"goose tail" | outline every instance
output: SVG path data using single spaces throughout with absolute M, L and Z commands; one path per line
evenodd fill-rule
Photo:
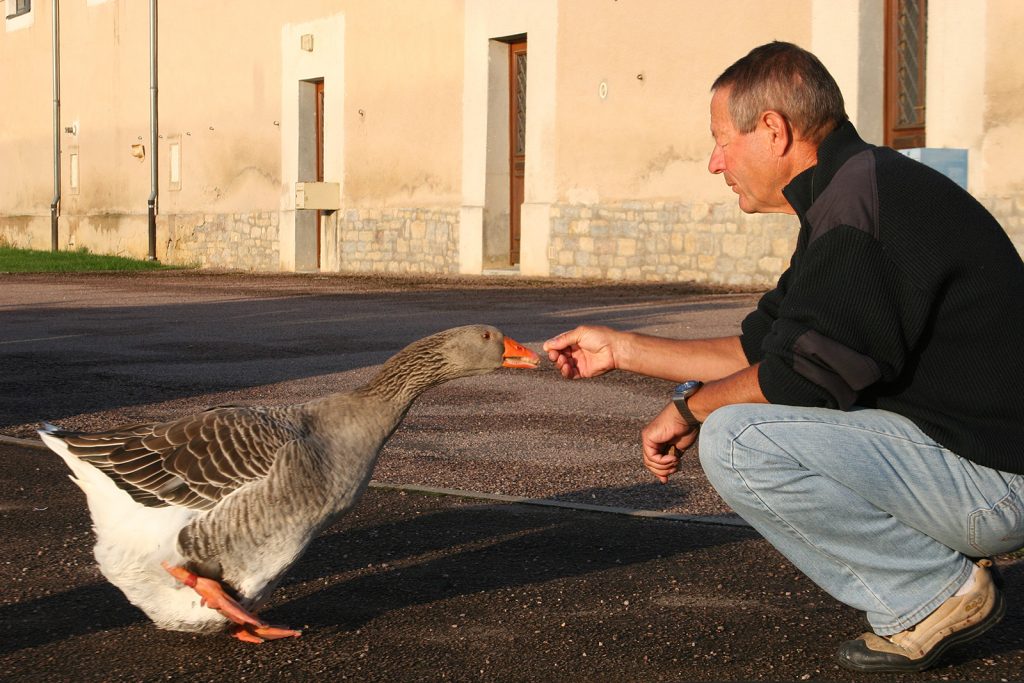
M 96 535 L 94 554 L 102 574 L 123 592 L 130 601 L 141 609 L 161 628 L 190 631 L 209 631 L 222 630 L 228 621 L 219 613 L 200 605 L 194 592 L 177 581 L 161 567 L 161 562 L 179 565 L 186 562 L 176 547 L 177 533 L 198 513 L 192 509 L 178 507 L 148 508 L 136 502 L 100 469 L 74 455 L 62 435 L 68 433 L 53 424 L 45 423 L 37 432 L 44 443 L 61 457 L 71 471 L 70 479 L 84 492 Z
M 36 430 L 45 445 L 60 456 L 71 472 L 70 478 L 85 494 L 94 524 L 98 528 L 124 526 L 126 514 L 138 514 L 139 506 L 105 474 L 97 468 L 73 454 L 61 436 L 62 429 L 45 422 L 43 428 Z
M 89 469 L 102 476 L 94 467 L 83 462 L 71 453 L 66 443 L 58 436 L 63 430 L 57 426 L 48 422 L 43 422 L 41 428 L 37 432 L 44 444 L 51 450 L 60 455 L 71 471 L 70 479 L 88 495 L 89 491 L 87 482 L 91 479 Z

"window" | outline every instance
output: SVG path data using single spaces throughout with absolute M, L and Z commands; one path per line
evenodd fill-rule
M 169 164 L 168 177 L 168 187 L 170 191 L 181 191 L 181 141 L 180 136 L 174 136 L 169 139 L 168 152 L 169 150 L 168 159 Z
M 69 162 L 69 194 L 77 196 L 80 192 L 80 155 L 78 146 L 72 146 L 68 148 Z
M 9 19 L 14 18 L 29 13 L 31 10 L 31 0 L 7 0 L 7 8 L 14 10 L 8 14 L 6 18 Z
M 927 0 L 886 0 L 885 67 L 885 144 L 897 149 L 925 147 L 925 85 Z

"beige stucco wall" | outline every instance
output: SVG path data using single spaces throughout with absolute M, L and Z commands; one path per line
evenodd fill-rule
M 49 36 L 50 16 L 48 12 L 36 11 L 28 15 L 4 22 L 0 40 L 3 74 L 0 78 L 0 98 L 4 103 L 0 107 L 0 234 L 9 241 L 44 249 L 50 246 L 50 230 L 49 207 L 53 194 L 52 167 L 52 117 L 51 63 L 47 53 L 39 54 L 37 35 Z M 14 10 L 0 5 L 4 15 Z
M 392 206 L 457 205 L 461 190 L 462 43 L 463 37 L 462 3 L 457 0 L 434 0 L 424 3 L 393 0 L 342 3 L 346 20 L 346 102 L 344 117 L 346 133 L 345 204 L 359 206 Z
M 1022 142 L 1024 138 L 1024 56 L 1021 45 L 1021 38 L 1024 34 L 1024 4 L 1011 0 L 988 0 L 984 21 L 988 38 L 985 53 L 985 106 L 982 114 L 984 137 L 980 150 L 980 166 L 979 191 L 986 195 L 1007 196 L 1024 194 L 1024 166 L 1021 162 Z
M 885 0 L 813 0 L 811 7 L 811 36 L 809 44 L 803 45 L 818 56 L 830 71 L 842 90 L 847 112 L 863 138 L 874 144 L 884 144 L 884 36 Z
M 255 61 L 251 46 L 277 34 L 276 18 L 256 11 L 247 16 L 245 31 L 237 31 L 237 16 L 219 3 L 162 3 L 159 26 L 159 100 L 160 104 L 158 258 L 166 259 L 174 228 L 188 215 L 201 225 L 206 217 L 275 210 L 280 186 L 277 129 L 272 125 L 280 110 L 276 60 Z M 147 201 L 150 194 L 149 3 L 126 0 L 93 0 L 87 3 L 60 3 L 62 193 L 59 247 L 86 246 L 95 251 L 143 257 L 148 252 Z M 40 249 L 50 247 L 49 204 L 53 192 L 51 164 L 51 3 L 33 2 L 33 26 L 3 35 L 3 53 L 35 65 L 33 69 L 10 73 L 16 82 L 4 82 L 26 105 L 20 109 L 2 107 L 0 154 L 18 159 L 18 179 L 0 183 L 0 213 L 24 212 L 36 217 L 24 241 Z M 167 143 L 171 138 L 181 143 L 181 190 L 169 191 Z M 70 172 L 72 154 L 77 154 L 79 174 L 76 192 Z M 207 20 L 195 22 L 200 13 Z
M 297 82 L 306 78 L 326 79 L 325 179 L 341 184 L 346 207 L 457 206 L 461 182 L 461 3 L 455 0 L 418 5 L 401 2 L 262 2 L 240 14 L 238 5 L 185 0 L 159 4 L 159 185 L 157 257 L 163 260 L 262 269 L 295 268 L 294 184 L 298 179 Z M 61 3 L 61 127 L 75 125 L 75 133 L 61 133 L 63 179 L 59 247 L 87 246 L 91 249 L 142 257 L 147 253 L 146 213 L 150 187 L 148 3 L 125 0 L 100 0 L 87 3 Z M 0 108 L 0 153 L 6 180 L 0 182 L 0 212 L 5 239 L 26 246 L 49 248 L 49 204 L 53 193 L 50 56 L 50 3 L 36 2 L 31 14 L 8 24 L 0 48 L 5 59 L 4 93 L 16 93 L 21 106 Z M 180 184 L 169 184 L 172 142 L 180 151 Z M 70 154 L 75 153 L 79 167 L 79 191 L 69 185 Z M 299 35 L 314 34 L 314 50 L 300 52 Z M 346 33 L 345 18 L 364 30 Z M 277 246 L 245 247 L 250 242 L 278 242 Z M 132 156 L 132 145 L 142 145 L 144 156 Z M 337 215 L 332 225 L 344 230 L 344 219 Z
M 282 183 L 280 172 L 280 121 L 281 116 L 280 61 L 277 57 L 283 13 L 272 5 L 261 6 L 258 11 L 245 11 L 244 21 L 240 21 L 238 4 L 179 1 L 159 4 L 159 84 L 161 151 L 161 214 L 230 213 L 277 210 Z M 169 168 L 168 139 L 181 140 L 181 189 L 173 190 L 168 187 Z M 137 35 L 139 56 L 144 56 L 148 48 L 148 35 Z M 298 7 L 323 11 L 328 2 L 303 2 Z M 144 87 L 149 74 L 143 72 L 138 79 Z M 140 116 L 142 124 L 148 124 L 148 110 Z M 269 51 L 273 59 L 260 57 Z M 128 0 L 131 5 L 146 5 Z
M 972 165 L 980 167 L 976 182 L 970 189 L 984 198 L 986 204 L 999 218 L 1020 251 L 1024 253 L 1024 166 L 1021 161 L 1024 144 L 1024 63 L 1021 50 L 1021 37 L 1024 33 L 1024 4 L 1010 0 L 987 0 L 985 13 L 986 41 L 985 105 L 983 109 L 983 139 L 977 154 L 972 154 Z
M 711 148 L 708 117 L 710 83 L 726 66 L 757 44 L 776 38 L 807 44 L 810 40 L 810 2 L 789 2 L 785 12 L 764 3 L 719 3 L 713 6 L 699 0 L 594 3 L 587 0 L 570 0 L 561 3 L 558 76 L 559 104 L 555 141 L 557 151 L 556 184 L 558 197 L 570 202 L 597 203 L 634 200 L 699 198 L 704 201 L 724 201 L 731 196 L 721 179 L 708 175 L 707 163 Z M 709 33 L 708 24 L 730 28 Z M 602 82 L 608 89 L 602 99 Z
M 393 1 L 336 3 L 343 9 L 345 25 L 344 103 L 340 115 L 327 115 L 328 125 L 340 129 L 344 140 L 342 187 L 343 209 L 325 218 L 321 269 L 336 272 L 456 272 L 459 248 L 457 210 L 461 197 L 462 117 L 462 60 L 463 22 L 462 3 L 457 0 L 416 3 Z
M 1024 62 L 1021 58 L 1020 37 L 1024 28 L 1024 4 L 1010 0 L 977 0 L 967 3 L 950 0 L 929 0 L 927 120 L 927 143 L 929 147 L 962 148 L 968 150 L 968 189 L 996 215 L 1019 249 L 1024 252 L 1024 169 L 1020 163 L 1024 137 Z
M 881 142 L 883 0 L 786 0 L 780 3 L 707 3 L 697 0 L 438 0 L 423 4 L 397 0 L 312 0 L 303 3 L 253 2 L 241 13 L 236 4 L 182 0 L 160 3 L 160 173 L 157 255 L 162 261 L 265 270 L 315 269 L 317 257 L 313 213 L 295 208 L 294 183 L 304 178 L 300 81 L 322 78 L 326 84 L 325 180 L 341 187 L 341 208 L 324 216 L 319 268 L 329 271 L 444 272 L 478 273 L 501 265 L 507 239 L 507 114 L 502 38 L 528 34 L 527 158 L 520 272 L 524 274 L 768 284 L 784 266 L 796 230 L 793 218 L 742 215 L 721 179 L 707 173 L 709 84 L 722 69 L 753 46 L 774 39 L 791 40 L 816 51 L 841 84 L 851 117 L 868 141 Z M 148 3 L 131 0 L 62 3 L 62 190 L 60 244 L 143 257 L 147 251 L 146 203 L 149 193 Z M 1024 6 L 1014 0 L 932 0 L 929 4 L 928 143 L 969 149 L 970 189 L 1003 221 L 1019 246 L 1024 244 L 1024 172 L 1018 162 L 1024 130 L 1024 62 L 1018 58 Z M 0 238 L 18 245 L 49 248 L 52 187 L 50 2 L 36 2 L 31 14 L 5 23 L 0 42 L 5 77 L 0 82 L 0 109 Z M 170 184 L 170 145 L 180 150 L 180 186 Z M 71 190 L 70 154 L 78 154 L 80 188 Z M 301 50 L 300 37 L 313 35 L 313 51 Z M 144 158 L 132 157 L 132 145 L 145 147 Z
M 568 0 L 560 4 L 558 82 L 554 180 L 556 199 L 551 208 L 547 274 L 571 277 L 598 277 L 629 280 L 683 280 L 746 285 L 771 282 L 785 266 L 795 235 L 793 219 L 741 214 L 723 180 L 706 171 L 712 146 L 709 128 L 709 85 L 723 69 L 754 46 L 778 38 L 810 46 L 813 40 L 812 2 L 790 1 L 785 12 L 761 3 L 722 3 L 713 7 L 698 1 L 607 3 Z M 708 32 L 709 24 L 730 29 Z

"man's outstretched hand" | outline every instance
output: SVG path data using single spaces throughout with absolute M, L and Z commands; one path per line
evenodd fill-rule
M 581 326 L 558 335 L 544 343 L 543 348 L 563 376 L 568 379 L 590 378 L 599 376 L 616 368 L 613 348 L 618 333 L 609 328 L 602 327 Z

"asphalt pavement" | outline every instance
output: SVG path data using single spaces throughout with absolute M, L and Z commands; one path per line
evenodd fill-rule
M 221 403 L 286 404 L 364 382 L 381 362 L 411 340 L 453 325 L 488 321 L 537 351 L 544 339 L 580 321 L 679 337 L 728 335 L 756 299 L 755 293 L 701 291 L 681 286 L 453 278 L 405 279 L 186 273 L 132 275 L 0 276 L 0 514 L 5 582 L 0 590 L 0 677 L 4 680 L 146 681 L 172 679 L 430 681 L 864 680 L 839 669 L 832 660 L 838 643 L 863 631 L 860 615 L 822 593 L 727 509 L 703 480 L 692 456 L 671 485 L 659 487 L 638 466 L 637 432 L 667 398 L 665 383 L 620 374 L 583 383 L 560 380 L 549 366 L 532 373 L 509 371 L 454 382 L 423 395 L 383 453 L 372 488 L 354 511 L 319 536 L 262 612 L 269 621 L 303 629 L 302 638 L 251 646 L 229 638 L 159 631 L 100 576 L 91 557 L 92 533 L 84 500 L 57 457 L 30 444 L 35 424 L 46 419 L 77 430 L 167 418 Z M 915 675 L 871 677 L 875 680 L 1020 680 L 1024 654 L 1023 561 L 1000 557 L 1010 606 L 1002 626 L 950 655 L 935 669 Z

